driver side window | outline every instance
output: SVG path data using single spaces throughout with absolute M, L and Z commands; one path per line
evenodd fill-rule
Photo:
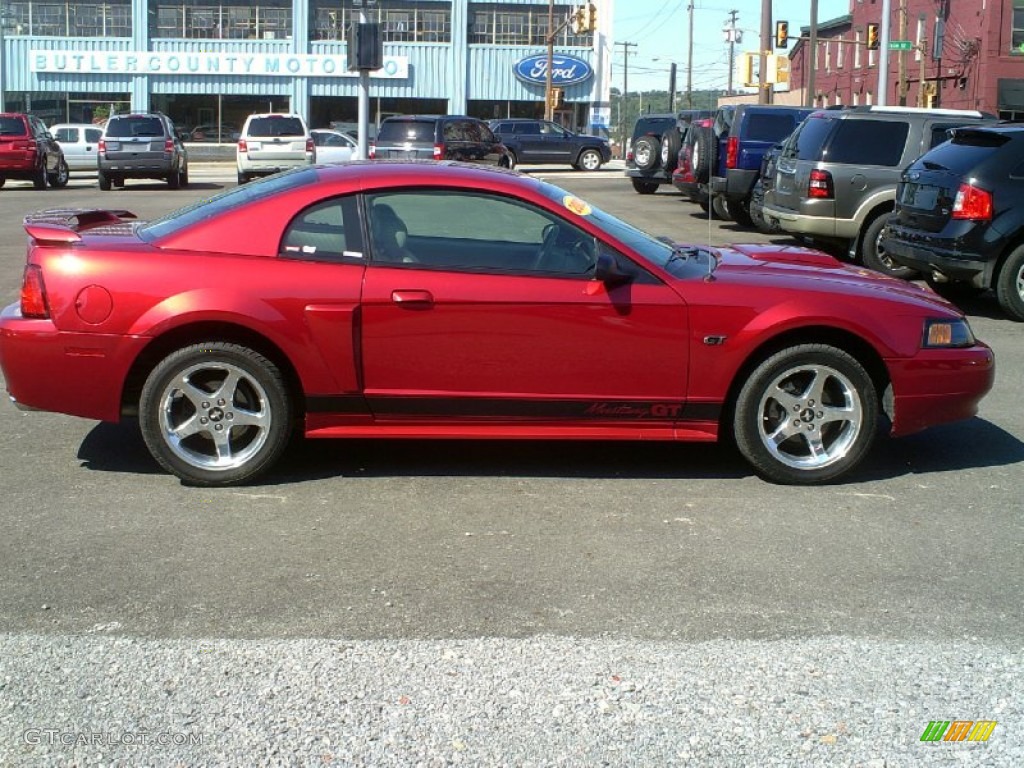
M 461 271 L 477 271 L 552 275 L 583 278 L 593 273 L 596 257 L 596 240 L 569 220 L 522 201 L 485 193 L 443 190 L 438 189 L 367 195 L 366 210 L 373 238 L 373 262 L 393 266 Z

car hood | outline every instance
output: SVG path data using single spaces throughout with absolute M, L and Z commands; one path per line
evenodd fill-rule
M 845 296 L 884 297 L 921 307 L 940 308 L 960 314 L 946 300 L 929 290 L 907 281 L 890 277 L 856 265 L 846 264 L 823 252 L 808 248 L 766 244 L 741 244 L 718 248 L 719 263 L 714 273 L 715 280 L 814 291 L 821 293 L 833 293 Z

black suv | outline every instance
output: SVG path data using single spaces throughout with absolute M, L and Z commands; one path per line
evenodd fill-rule
M 160 179 L 166 181 L 171 189 L 184 188 L 188 182 L 188 160 L 187 151 L 178 132 L 170 118 L 161 113 L 116 115 L 109 118 L 98 146 L 98 173 L 100 190 L 109 191 L 113 185 L 123 186 L 126 178 Z
M 630 147 L 626 157 L 626 176 L 631 178 L 635 191 L 640 194 L 654 194 L 662 184 L 673 184 L 672 174 L 677 164 L 683 134 L 692 120 L 710 118 L 714 113 L 707 110 L 685 110 L 675 114 L 643 114 L 634 124 Z
M 380 124 L 375 141 L 369 146 L 369 159 L 415 159 L 452 160 L 512 168 L 515 162 L 508 150 L 494 134 L 486 123 L 476 118 L 456 115 L 408 115 L 385 118 Z
M 514 163 L 543 164 L 567 164 L 580 170 L 595 171 L 611 159 L 611 148 L 608 140 L 601 137 L 574 133 L 550 121 L 529 119 L 490 120 L 489 126 L 512 154 Z
M 0 118 L 0 188 L 8 178 L 32 181 L 35 189 L 44 189 L 48 183 L 54 187 L 65 187 L 69 179 L 69 171 L 62 149 L 40 119 L 33 115 L 21 113 L 1 113 Z
M 894 261 L 926 274 L 937 292 L 949 294 L 976 292 L 993 287 L 1004 311 L 1018 321 L 1024 321 L 1024 125 L 1001 125 L 989 127 L 968 127 L 953 129 L 951 140 L 932 149 L 907 168 L 902 175 L 894 214 L 889 218 L 883 238 L 883 246 Z

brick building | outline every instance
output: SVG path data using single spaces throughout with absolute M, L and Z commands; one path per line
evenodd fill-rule
M 1007 119 L 1024 119 L 1024 0 L 891 0 L 890 39 L 909 41 L 913 47 L 908 51 L 890 50 L 885 102 L 891 105 L 978 109 L 998 114 Z M 816 50 L 810 51 L 808 27 L 802 28 L 800 38 L 791 51 L 791 92 L 807 93 L 809 61 L 815 62 L 815 106 L 878 104 L 880 52 L 866 49 L 867 25 L 881 22 L 882 0 L 850 0 L 850 14 L 819 23 Z

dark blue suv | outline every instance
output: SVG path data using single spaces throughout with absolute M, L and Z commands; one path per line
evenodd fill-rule
M 717 140 L 714 150 L 717 156 L 710 159 L 710 193 L 724 199 L 726 210 L 737 223 L 748 226 L 753 224 L 750 214 L 751 196 L 761 168 L 762 160 L 768 151 L 787 138 L 813 109 L 795 106 L 742 104 L 729 113 L 723 112 L 713 127 Z

